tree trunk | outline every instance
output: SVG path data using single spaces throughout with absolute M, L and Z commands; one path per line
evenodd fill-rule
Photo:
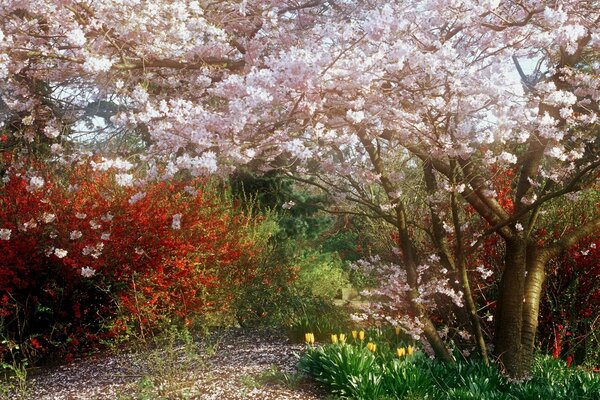
M 488 357 L 487 348 L 475 302 L 472 293 L 465 261 L 460 259 L 459 263 L 460 277 L 460 281 L 462 285 L 465 303 L 471 324 L 473 334 L 474 334 L 480 354 L 485 365 L 489 365 L 489 361 Z
M 523 363 L 523 349 L 521 338 L 523 323 L 523 315 L 526 273 L 526 244 L 522 238 L 517 238 L 506 241 L 505 267 L 501 278 L 498 298 L 496 319 L 495 347 L 494 352 L 510 376 L 517 378 L 521 377 L 529 370 Z
M 548 260 L 548 253 L 533 246 L 527 250 L 527 272 L 525 284 L 523 311 L 522 319 L 523 321 L 521 337 L 522 355 L 522 362 L 524 367 L 528 368 L 532 365 L 535 346 L 535 339 L 538 323 L 539 309 L 545 276 L 545 265 Z
M 466 255 L 465 253 L 464 242 L 460 218 L 460 213 L 458 204 L 456 194 L 452 192 L 451 197 L 451 204 L 452 216 L 456 240 L 456 262 L 458 266 L 459 278 L 462 288 L 466 307 L 471 324 L 472 330 L 483 361 L 485 365 L 489 365 L 487 348 L 481 327 L 476 305 L 472 293 L 468 276 Z M 454 185 L 456 180 L 452 179 Z

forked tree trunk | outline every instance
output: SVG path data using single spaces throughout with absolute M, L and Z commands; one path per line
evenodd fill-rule
M 518 240 L 507 244 L 505 258 L 505 269 L 501 281 L 498 302 L 495 341 L 495 352 L 510 376 L 518 378 L 522 377 L 531 371 L 535 346 L 535 339 L 538 323 L 539 309 L 545 277 L 545 266 L 553 253 L 532 244 L 527 245 L 524 240 Z

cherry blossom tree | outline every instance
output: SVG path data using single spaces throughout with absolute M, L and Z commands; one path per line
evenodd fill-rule
M 423 198 L 431 213 L 429 225 L 439 268 L 451 267 L 459 272 L 464 298 L 483 353 L 465 271 L 465 255 L 476 250 L 487 235 L 499 235 L 505 243 L 505 263 L 500 282 L 494 351 L 511 376 L 523 376 L 531 364 L 546 263 L 582 238 L 598 231 L 600 218 L 596 215 L 565 227 L 562 237 L 546 237 L 539 232 L 547 205 L 567 196 L 576 204 L 577 193 L 598 190 L 598 129 L 600 14 L 595 1 L 421 0 L 391 2 L 348 0 L 182 2 L 178 1 L 130 2 L 113 1 L 96 2 L 7 1 L 0 6 L 0 88 L 5 125 L 4 148 L 27 158 L 33 143 L 57 151 L 74 143 L 68 139 L 79 126 L 94 117 L 105 121 L 83 129 L 100 138 L 121 132 L 137 132 L 148 148 L 145 157 L 160 158 L 173 173 L 183 167 L 194 174 L 227 173 L 237 165 L 252 163 L 258 169 L 279 168 L 338 196 L 356 201 L 373 215 L 395 226 L 400 237 L 398 265 L 404 269 L 408 300 L 424 336 L 440 358 L 451 359 L 420 295 L 419 267 L 426 264 L 410 225 L 414 205 L 401 190 L 407 165 L 422 170 Z M 509 203 L 501 202 L 492 188 L 496 173 L 509 170 L 514 174 Z M 488 225 L 475 234 L 466 229 L 461 211 L 467 204 Z M 365 188 L 376 185 L 381 195 L 374 198 Z M 454 238 L 450 244 L 443 230 L 452 231 Z

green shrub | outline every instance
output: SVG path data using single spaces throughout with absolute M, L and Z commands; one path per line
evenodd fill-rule
M 332 299 L 340 292 L 343 287 L 347 287 L 350 283 L 348 280 L 347 275 L 343 269 L 341 260 L 336 253 L 322 253 L 310 250 L 305 252 L 297 259 L 296 264 L 299 269 L 299 278 L 297 283 L 300 287 L 309 291 L 315 296 Z
M 289 328 L 293 337 L 300 339 L 307 330 L 314 330 L 317 334 L 347 327 L 346 319 L 334 305 L 332 300 L 341 289 L 349 284 L 343 263 L 337 252 L 323 250 L 324 239 L 336 236 L 326 232 L 336 219 L 320 211 L 322 198 L 303 192 L 297 191 L 294 182 L 275 172 L 256 177 L 248 173 L 239 172 L 231 181 L 232 195 L 248 212 L 260 215 L 264 219 L 250 236 L 262 251 L 257 260 L 257 278 L 249 281 L 236 295 L 235 310 L 236 319 L 242 326 L 257 325 L 277 326 Z M 283 203 L 292 201 L 296 204 L 289 209 L 282 208 Z

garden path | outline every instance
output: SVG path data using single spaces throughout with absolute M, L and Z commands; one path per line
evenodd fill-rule
M 97 356 L 74 361 L 69 364 L 38 371 L 32 379 L 28 398 L 42 400 L 142 399 L 146 400 L 171 399 L 236 400 L 240 399 L 315 400 L 324 397 L 321 390 L 312 383 L 300 378 L 295 371 L 296 358 L 293 354 L 302 352 L 304 345 L 293 344 L 284 336 L 277 332 L 230 330 L 212 336 L 209 341 L 195 342 L 190 346 L 164 346 L 160 349 Z

